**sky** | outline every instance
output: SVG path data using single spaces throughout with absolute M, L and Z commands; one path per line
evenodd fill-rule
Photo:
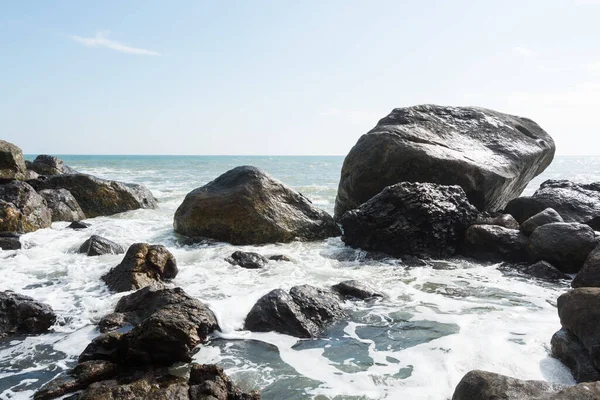
M 259 155 L 345 155 L 358 139 L 394 108 L 427 103 L 458 106 L 479 106 L 531 118 L 540 124 L 556 141 L 558 155 L 600 155 L 600 0 L 420 0 L 409 0 L 197 1 L 21 1 L 0 2 L 0 137 L 20 146 L 26 154 L 154 154 Z

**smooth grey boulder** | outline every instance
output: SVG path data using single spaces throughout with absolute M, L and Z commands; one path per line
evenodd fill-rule
M 341 296 L 346 299 L 352 299 L 369 300 L 375 298 L 380 298 L 384 296 L 377 292 L 369 285 L 363 282 L 356 280 L 346 280 L 332 286 L 331 289 L 336 292 Z
M 583 287 L 600 287 L 600 246 L 596 246 L 588 255 L 581 269 L 571 283 L 572 288 Z
M 533 194 L 532 198 L 546 208 L 552 208 L 561 215 L 565 222 L 570 222 L 587 223 L 600 216 L 600 182 L 596 182 L 587 184 L 580 184 L 565 180 L 547 180 L 541 184 L 539 189 Z
M 176 211 L 174 219 L 174 228 L 176 232 L 194 239 L 210 238 L 239 245 L 289 242 L 296 239 L 305 240 L 319 240 L 339 235 L 340 231 L 333 218 L 324 211 L 317 208 L 304 196 L 275 179 L 260 169 L 250 166 L 241 166 L 228 171 L 206 185 L 189 193 Z
M 237 265 L 243 268 L 250 269 L 257 269 L 262 268 L 268 263 L 268 259 L 258 253 L 252 252 L 236 251 L 226 258 L 226 261 L 233 265 Z
M 550 263 L 561 271 L 567 273 L 576 273 L 581 269 L 589 253 L 595 248 L 597 243 L 595 237 L 593 229 L 587 225 L 576 223 L 550 223 L 539 227 L 529 236 L 529 248 L 532 255 L 533 261 L 546 261 Z
M 509 229 L 520 229 L 519 224 L 513 216 L 509 214 L 502 214 L 492 213 L 494 214 L 486 213 L 481 213 L 475 222 L 475 225 L 495 225 L 503 227 Z
M 7 182 L 14 179 L 24 179 L 27 175 L 27 171 L 21 148 L 4 140 L 0 140 L 0 182 Z
M 125 251 L 122 246 L 114 242 L 97 235 L 93 235 L 83 243 L 80 247 L 78 251 L 80 253 L 85 254 L 88 256 L 97 256 L 107 254 L 123 254 Z
M 52 175 L 67 174 L 71 174 L 78 173 L 74 169 L 64 164 L 62 160 L 54 156 L 48 155 L 38 155 L 33 161 L 27 164 L 27 168 L 35 172 L 40 175 Z
M 39 229 L 50 227 L 51 223 L 51 213 L 44 198 L 37 193 L 29 184 L 22 181 L 10 181 L 12 182 L 0 185 L 0 231 L 25 233 L 35 231 Z
M 558 359 L 571 370 L 573 376 L 576 382 L 587 382 L 600 381 L 600 374 L 593 366 L 588 352 L 576 336 L 567 329 L 562 328 L 553 335 L 551 339 L 551 350 L 553 357 Z
M 11 291 L 0 291 L 0 338 L 14 334 L 38 334 L 47 332 L 56 320 L 56 315 L 49 305 L 35 301 L 33 298 L 15 293 Z
M 478 212 L 469 202 L 463 190 L 458 186 L 447 186 L 430 183 L 417 183 L 403 182 L 388 187 L 355 210 L 347 212 L 339 221 L 343 229 L 342 240 L 348 245 L 366 250 L 382 252 L 397 257 L 405 255 L 424 257 L 442 258 L 454 255 L 462 242 L 466 230 L 477 218 Z
M 70 222 L 77 221 L 87 218 L 79 205 L 77 201 L 69 191 L 65 189 L 46 189 L 38 192 L 46 201 L 51 213 L 53 222 L 60 221 L 65 221 Z
M 528 247 L 528 238 L 518 230 L 505 228 L 497 225 L 472 225 L 466 230 L 464 242 L 461 253 L 465 256 L 484 261 L 509 261 L 516 262 L 527 261 L 530 257 Z
M 335 219 L 341 218 L 345 212 L 356 208 L 374 196 L 386 187 L 401 182 L 431 182 L 446 185 L 461 185 L 472 204 L 482 211 L 499 211 L 511 200 L 519 196 L 532 178 L 540 174 L 551 162 L 554 156 L 555 146 L 551 137 L 534 122 L 529 119 L 510 115 L 482 108 L 470 107 L 448 107 L 433 105 L 420 105 L 412 107 L 394 109 L 389 115 L 379 121 L 373 129 L 361 137 L 346 157 L 343 164 L 335 207 Z
M 507 204 L 503 212 L 511 215 L 521 224 L 531 217 L 542 211 L 547 208 L 540 202 L 534 199 L 530 196 L 523 196 L 512 200 Z
M 28 182 L 37 190 L 56 189 L 65 189 L 71 192 L 84 213 L 89 218 L 100 216 L 106 216 L 137 209 L 144 208 L 152 209 L 157 207 L 157 201 L 149 190 L 142 185 L 125 183 L 101 179 L 90 175 L 82 174 L 63 174 L 43 177 Z
M 521 231 L 528 236 L 532 234 L 538 227 L 551 223 L 564 222 L 563 218 L 552 208 L 547 208 L 542 211 L 538 213 L 524 221 L 521 227 Z
M 22 246 L 20 240 L 20 234 L 13 232 L 0 232 L 0 249 L 5 250 L 19 250 Z
M 112 269 L 101 278 L 113 292 L 121 292 L 139 289 L 148 286 L 156 286 L 161 287 L 164 281 L 168 281 L 174 279 L 178 272 L 176 261 L 174 256 L 163 245 L 152 245 L 145 243 L 137 243 L 130 246 L 121 263 Z

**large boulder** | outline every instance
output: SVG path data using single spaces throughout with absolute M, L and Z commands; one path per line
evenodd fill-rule
M 462 247 L 462 254 L 475 259 L 485 261 L 509 261 L 516 262 L 527 261 L 529 258 L 528 241 L 527 237 L 518 230 L 505 228 L 497 225 L 473 225 L 466 230 L 464 243 Z
M 532 216 L 522 223 L 521 230 L 524 234 L 528 236 L 532 234 L 538 227 L 551 223 L 564 222 L 563 218 L 552 208 L 547 208 L 542 211 Z
M 600 216 L 600 182 L 596 182 L 588 184 L 579 184 L 571 182 L 567 180 L 549 180 L 542 183 L 539 189 L 533 194 L 532 199 L 541 204 L 546 208 L 553 208 L 563 218 L 565 222 L 572 222 L 587 223 Z
M 596 400 L 600 399 L 600 382 L 588 383 L 582 383 L 571 387 L 567 387 L 543 381 L 526 381 L 486 371 L 474 370 L 466 374 L 458 384 L 451 400 Z
M 163 281 L 173 280 L 178 272 L 175 258 L 163 245 L 150 245 L 146 243 L 137 243 L 130 246 L 125 256 L 120 264 L 109 271 L 106 275 L 102 276 L 102 280 L 107 284 L 110 289 L 116 292 L 121 292 L 133 290 L 148 286 L 162 286 Z
M 420 105 L 412 107 L 395 109 L 386 117 L 380 120 L 376 127 L 361 137 L 344 160 L 335 207 L 335 218 L 341 218 L 345 212 L 356 208 L 388 186 L 401 182 L 430 182 L 447 185 L 461 185 L 472 204 L 482 211 L 499 211 L 511 200 L 517 197 L 532 179 L 543 171 L 551 162 L 554 156 L 555 146 L 551 137 L 534 122 L 528 119 L 481 108 L 467 107 L 447 107 L 432 105 Z
M 468 201 L 463 190 L 458 186 L 447 186 L 431 183 L 417 183 L 403 182 L 388 187 L 355 210 L 347 212 L 339 221 L 343 229 L 342 240 L 348 245 L 366 250 L 383 252 L 395 256 L 409 255 L 440 258 L 454 255 L 462 240 L 466 230 L 477 218 L 477 210 Z
M 78 173 L 74 169 L 64 164 L 62 160 L 54 156 L 48 155 L 39 155 L 32 161 L 34 162 L 27 163 L 27 168 L 35 172 L 40 175 L 50 175 L 71 174 Z
M 29 184 L 21 181 L 11 181 L 11 182 L 0 186 L 0 231 L 17 232 L 32 232 L 39 229 L 50 227 L 51 223 L 51 213 L 44 198 L 37 193 Z
M 51 212 L 53 222 L 60 221 L 65 221 L 69 222 L 78 221 L 87 218 L 76 200 L 68 190 L 64 189 L 47 189 L 37 192 L 46 200 L 47 205 Z
M 100 216 L 105 216 L 141 208 L 153 208 L 157 207 L 157 201 L 149 190 L 141 185 L 124 183 L 106 180 L 84 174 L 66 174 L 62 175 L 54 175 L 40 178 L 29 182 L 36 190 L 55 189 L 67 189 L 77 201 L 85 215 L 89 218 Z
M 346 318 L 347 314 L 341 307 L 339 296 L 329 290 L 321 289 L 306 285 L 291 288 L 290 294 L 280 289 L 275 289 L 259 299 L 247 316 L 245 322 L 245 329 L 256 332 L 265 332 L 274 331 L 302 338 L 319 337 L 329 323 Z
M 572 288 L 583 287 L 600 287 L 600 246 L 596 246 L 588 255 L 581 269 L 571 283 Z
M 0 291 L 0 338 L 13 334 L 38 334 L 46 332 L 53 325 L 56 320 L 56 316 L 50 306 L 36 301 L 32 298 L 9 291 Z
M 600 373 L 594 367 L 591 362 L 589 353 L 575 335 L 563 327 L 553 335 L 551 339 L 551 351 L 553 356 L 558 359 L 570 369 L 576 382 L 591 382 L 600 380 Z
M 532 255 L 533 261 L 547 261 L 563 272 L 568 273 L 575 273 L 579 271 L 583 265 L 589 253 L 595 248 L 597 243 L 595 237 L 594 231 L 588 225 L 576 223 L 549 223 L 541 226 L 534 230 L 529 239 L 529 248 Z
M 78 252 L 84 254 L 88 256 L 97 256 L 107 254 L 123 254 L 125 251 L 122 246 L 112 241 L 97 235 L 93 235 L 85 241 L 79 248 Z
M 15 179 L 23 179 L 27 176 L 27 172 L 25 163 L 21 149 L 17 146 L 3 140 L 0 140 L 0 182 L 6 182 Z
M 227 172 L 208 184 L 189 193 L 175 213 L 174 228 L 176 232 L 192 238 L 209 238 L 241 245 L 246 244 L 259 244 L 291 241 L 295 239 L 308 240 L 317 240 L 339 235 L 340 231 L 330 215 L 312 205 L 307 198 L 257 168 L 249 166 L 240 166 Z

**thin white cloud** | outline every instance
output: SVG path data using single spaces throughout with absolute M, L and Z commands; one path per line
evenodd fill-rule
M 120 52 L 129 54 L 142 55 L 159 56 L 161 53 L 145 49 L 129 46 L 113 40 L 108 39 L 109 31 L 102 31 L 96 33 L 95 37 L 70 36 L 72 40 L 89 47 L 105 47 Z
M 531 49 L 519 46 L 513 48 L 513 52 L 521 56 L 526 57 L 530 57 L 534 55 L 534 53 Z

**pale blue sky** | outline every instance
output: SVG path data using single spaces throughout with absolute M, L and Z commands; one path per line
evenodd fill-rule
M 445 105 L 477 105 L 533 118 L 556 139 L 559 154 L 600 154 L 600 0 L 375 1 L 305 1 L 5 1 L 0 4 L 0 119 L 3 138 L 21 146 L 25 153 L 130 154 L 346 154 L 354 142 L 394 108 L 430 102 Z

